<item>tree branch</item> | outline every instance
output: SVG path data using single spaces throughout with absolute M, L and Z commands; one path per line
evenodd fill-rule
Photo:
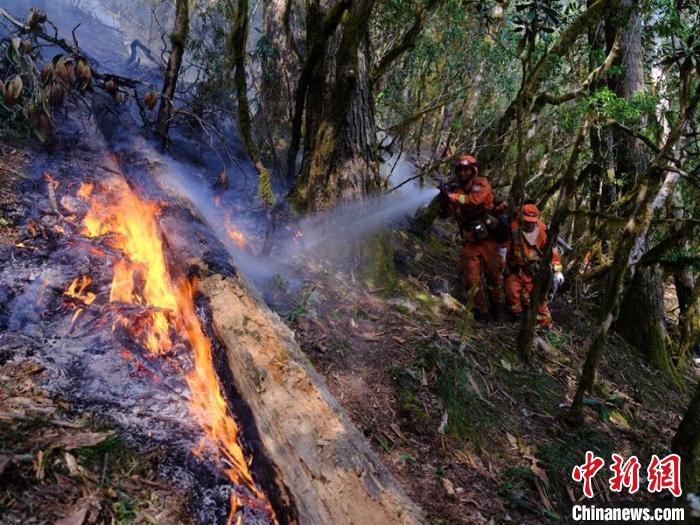
M 541 109 L 545 104 L 558 105 L 576 98 L 586 93 L 588 89 L 593 83 L 607 72 L 620 54 L 621 40 L 622 32 L 617 32 L 613 45 L 608 55 L 602 64 L 590 72 L 584 82 L 577 88 L 567 93 L 560 95 L 551 95 L 547 93 L 540 93 L 536 98 L 534 104 L 534 111 Z
M 423 28 L 424 24 L 431 12 L 441 0 L 429 0 L 426 4 L 418 8 L 415 13 L 413 25 L 405 32 L 400 40 L 383 55 L 375 69 L 371 78 L 371 83 L 375 86 L 379 84 L 391 65 L 399 56 L 415 47 L 418 38 Z

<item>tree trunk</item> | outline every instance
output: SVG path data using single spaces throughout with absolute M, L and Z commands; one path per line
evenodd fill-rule
M 700 449 L 700 382 L 696 389 L 695 394 L 686 411 L 671 445 L 671 450 L 680 456 L 682 465 L 681 472 L 681 484 L 684 494 L 697 493 L 698 485 L 698 473 L 697 456 Z
M 681 310 L 681 315 L 679 321 L 680 340 L 679 343 L 679 355 L 681 359 L 686 357 L 700 345 L 700 284 L 696 278 L 694 287 L 686 305 L 685 310 Z
M 189 11 L 188 0 L 177 0 L 176 5 L 175 24 L 174 29 L 170 36 L 171 48 L 161 93 L 161 99 L 156 124 L 156 133 L 165 145 L 168 140 L 168 133 L 174 108 L 174 98 L 179 72 L 181 66 L 189 30 Z
M 652 265 L 636 273 L 621 306 L 619 319 L 616 326 L 625 340 L 647 356 L 652 364 L 669 373 L 673 372 L 666 346 L 666 337 L 665 314 L 663 306 L 663 286 L 659 270 Z M 645 90 L 644 78 L 641 15 L 638 8 L 639 0 L 621 0 L 620 7 L 622 12 L 629 12 L 629 17 L 622 21 L 619 17 L 612 17 L 606 21 L 606 38 L 610 49 L 617 33 L 621 31 L 621 50 L 617 65 L 621 68 L 622 74 L 611 76 L 609 83 L 612 90 L 620 97 L 628 100 Z M 622 190 L 625 194 L 633 187 L 648 162 L 645 147 L 639 140 L 619 130 L 612 130 L 616 178 L 622 180 Z
M 638 269 L 621 304 L 619 317 L 615 325 L 616 331 L 629 343 L 634 346 L 645 355 L 648 360 L 657 367 L 672 376 L 675 371 L 666 347 L 666 336 L 665 315 L 663 299 L 663 284 L 659 270 L 654 266 Z
M 316 5 L 317 9 L 309 9 L 307 25 L 308 31 L 307 40 L 317 43 L 323 41 L 323 52 L 306 85 L 299 84 L 311 96 L 297 97 L 296 112 L 305 100 L 305 128 L 303 162 L 291 196 L 298 210 L 315 211 L 328 208 L 340 201 L 362 197 L 377 187 L 379 183 L 376 149 L 376 133 L 369 77 L 369 58 L 368 23 L 374 0 L 366 0 L 352 4 L 331 36 L 324 40 L 324 35 L 315 34 L 324 27 L 323 21 L 333 7 Z
M 263 9 L 263 33 L 266 45 L 261 52 L 261 97 L 264 102 L 261 106 L 257 116 L 261 125 L 257 127 L 266 129 L 270 138 L 269 151 L 264 153 L 265 159 L 276 160 L 288 149 L 293 109 L 293 93 L 298 81 L 298 59 L 289 43 L 293 35 L 288 35 L 285 26 L 285 12 L 288 0 L 265 0 L 262 5 Z M 278 168 L 282 173 L 283 167 L 280 163 Z
M 269 255 L 272 247 L 273 219 L 270 208 L 275 204 L 275 197 L 272 189 L 269 171 L 263 165 L 259 149 L 253 136 L 251 112 L 247 94 L 246 61 L 246 54 L 249 26 L 247 0 L 239 0 L 235 11 L 230 35 L 229 50 L 233 60 L 234 76 L 234 81 L 236 89 L 239 130 L 246 150 L 258 173 L 259 194 L 266 208 L 266 220 L 267 218 L 265 241 L 262 250 L 262 255 Z

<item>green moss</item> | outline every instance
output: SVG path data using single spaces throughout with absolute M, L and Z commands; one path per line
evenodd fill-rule
M 391 242 L 391 235 L 386 231 L 381 231 L 360 243 L 358 247 L 359 271 L 359 277 L 365 284 L 371 288 L 380 288 L 383 293 L 386 294 L 393 292 L 396 288 L 399 282 L 399 278 L 394 263 L 394 251 Z
M 435 296 L 429 293 L 419 292 L 414 295 L 415 298 L 422 307 L 425 312 L 430 316 L 435 318 L 439 314 L 440 306 L 440 300 Z
M 397 399 L 397 404 L 400 414 L 409 420 L 414 424 L 430 424 L 432 419 L 425 411 L 419 402 L 418 394 L 420 387 L 420 383 L 408 370 L 401 368 L 392 368 L 390 373 L 396 389 Z
M 259 196 L 267 206 L 275 206 L 276 200 L 272 187 L 271 178 L 269 170 L 265 168 L 261 165 L 259 169 L 259 191 L 258 189 Z

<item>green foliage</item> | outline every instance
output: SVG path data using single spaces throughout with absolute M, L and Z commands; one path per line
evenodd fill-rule
M 416 459 L 412 454 L 408 453 L 402 453 L 399 458 L 399 460 L 405 463 L 412 463 L 410 464 L 416 463 Z
M 531 0 L 517 3 L 515 8 L 518 14 L 512 19 L 515 26 L 514 31 L 523 33 L 525 39 L 534 39 L 541 33 L 553 33 L 560 23 L 560 14 L 562 10 L 562 3 L 558 0 Z
M 274 79 L 277 74 L 277 72 L 274 66 L 274 62 L 279 56 L 279 51 L 270 40 L 267 35 L 261 34 L 257 42 L 252 56 L 255 61 L 259 63 L 262 76 L 264 80 L 269 80 Z M 274 93 L 272 96 L 276 96 Z
M 589 99 L 590 106 L 595 110 L 600 118 L 605 119 L 612 119 L 629 126 L 642 126 L 642 117 L 653 113 L 659 101 L 658 96 L 642 93 L 636 94 L 628 100 L 619 96 L 606 86 L 595 91 Z
M 314 286 L 311 286 L 304 291 L 302 296 L 298 303 L 281 316 L 288 322 L 291 323 L 298 321 L 297 320 L 310 314 L 315 314 L 313 307 L 315 305 L 319 302 L 320 297 Z

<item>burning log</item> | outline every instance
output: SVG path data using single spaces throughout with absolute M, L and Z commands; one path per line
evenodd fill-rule
M 289 492 L 293 496 L 300 524 L 394 523 L 413 524 L 425 522 L 419 509 L 406 495 L 329 391 L 323 380 L 308 361 L 295 341 L 292 333 L 249 287 L 242 278 L 213 275 L 202 280 L 198 289 L 209 299 L 214 330 L 225 347 L 227 359 L 237 391 L 250 407 L 263 445 L 269 458 L 277 467 Z
M 172 248 L 192 238 L 185 221 L 171 208 L 169 229 L 158 226 L 162 206 L 141 196 L 129 185 L 114 157 L 110 177 L 81 185 L 75 197 L 85 201 L 88 209 L 78 225 L 85 238 L 80 244 L 97 258 L 108 258 L 113 280 L 107 298 L 95 274 L 72 276 L 65 295 L 77 307 L 72 324 L 85 313 L 96 314 L 89 322 L 94 324 L 104 308 L 112 328 L 127 332 L 131 341 L 148 359 L 141 368 L 155 377 L 169 376 L 158 372 L 163 365 L 169 370 L 183 369 L 189 412 L 206 437 L 193 453 L 211 463 L 231 482 L 230 519 L 255 511 L 279 523 L 326 524 L 375 523 L 416 524 L 424 521 L 417 506 L 409 499 L 334 398 L 293 339 L 293 334 L 248 286 L 242 277 L 224 277 L 213 272 L 218 261 L 204 256 L 202 243 L 185 242 L 188 253 L 170 254 Z M 202 269 L 203 280 L 194 283 L 183 270 L 194 263 Z M 177 356 L 175 345 L 185 345 L 184 356 Z M 200 310 L 209 312 L 210 320 L 203 320 Z M 198 299 L 207 302 L 199 309 Z

